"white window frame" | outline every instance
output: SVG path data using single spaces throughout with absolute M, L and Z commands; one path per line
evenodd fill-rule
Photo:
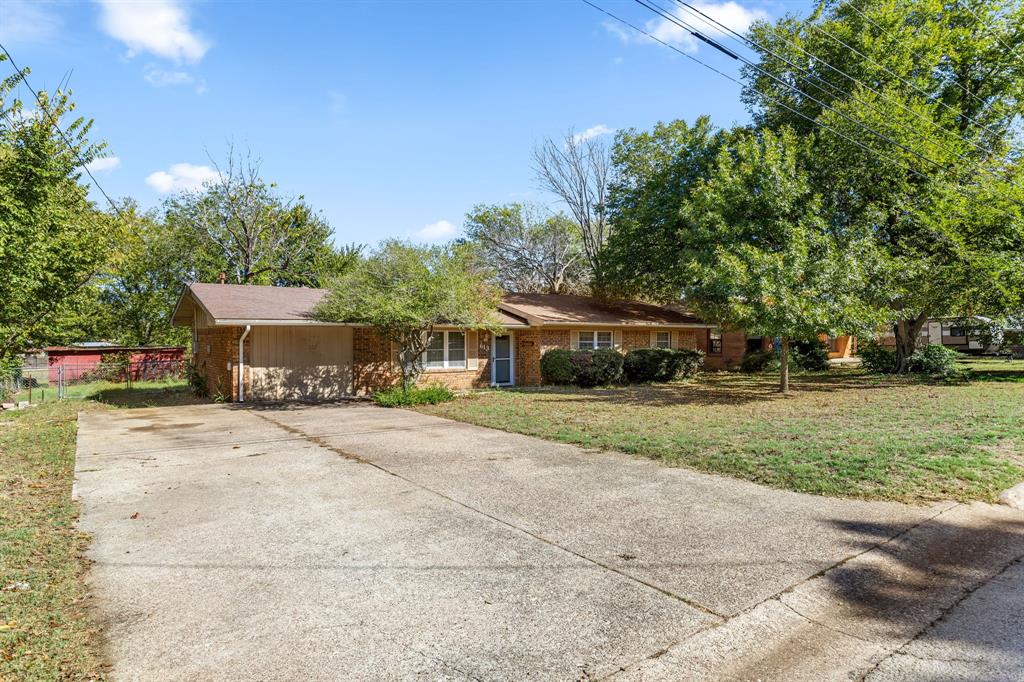
M 664 331 L 654 330 L 651 335 L 651 347 L 653 348 L 672 349 L 672 331 Z M 662 335 L 667 335 L 667 342 L 663 346 L 659 337 Z
M 438 330 L 431 333 L 441 335 L 443 344 L 443 364 L 439 366 L 437 365 L 428 365 L 426 357 L 427 349 L 424 347 L 423 356 L 423 366 L 426 371 L 438 371 L 452 369 L 468 369 L 468 334 L 462 330 Z M 460 333 L 463 335 L 463 359 L 454 364 L 449 360 L 449 334 Z
M 583 350 L 614 349 L 615 345 L 614 332 L 607 330 L 579 330 L 576 335 L 576 349 Z M 598 334 L 607 334 L 610 342 L 607 346 L 603 345 L 599 345 L 598 338 Z M 591 341 L 589 345 L 583 345 L 581 334 L 591 334 Z

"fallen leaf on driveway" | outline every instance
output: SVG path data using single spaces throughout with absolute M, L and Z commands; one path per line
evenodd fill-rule
M 139 512 L 135 512 L 129 517 L 134 520 L 138 518 L 139 516 Z

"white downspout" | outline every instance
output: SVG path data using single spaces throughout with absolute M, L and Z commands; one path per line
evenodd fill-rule
M 246 325 L 244 331 L 240 337 L 239 341 L 238 350 L 238 402 L 244 402 L 244 342 L 251 330 L 251 325 Z

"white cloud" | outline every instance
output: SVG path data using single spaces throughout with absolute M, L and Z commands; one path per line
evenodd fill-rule
M 576 144 L 598 137 L 614 133 L 615 129 L 610 128 L 603 124 L 598 124 L 587 129 L 581 133 L 575 134 L 572 141 Z
M 144 79 L 151 84 L 160 87 L 178 85 L 185 85 L 193 83 L 194 79 L 189 73 L 182 71 L 170 71 L 161 69 L 153 65 L 148 65 L 144 70 Z
M 170 166 L 167 171 L 157 171 L 146 177 L 145 183 L 160 193 L 165 194 L 173 192 L 196 190 L 201 189 L 205 183 L 216 180 L 219 176 L 213 168 L 203 165 L 195 165 L 187 163 L 178 163 Z
M 732 0 L 724 2 L 692 2 L 693 7 L 734 32 L 744 33 L 754 21 L 770 18 L 766 12 L 757 8 L 748 8 Z M 690 34 L 688 30 L 662 17 L 656 17 L 645 22 L 645 29 L 657 39 L 691 54 L 697 52 L 700 42 Z M 708 37 L 719 38 L 730 35 L 726 30 L 684 8 L 674 7 L 668 11 L 685 23 L 693 27 L 699 32 Z M 644 35 L 626 30 L 619 24 L 607 21 L 603 24 L 607 31 L 626 43 L 650 43 L 649 39 Z
M 440 220 L 425 226 L 413 233 L 413 237 L 421 241 L 438 241 L 453 237 L 458 232 L 458 228 L 447 220 Z
M 144 70 L 144 79 L 149 83 L 157 87 L 176 86 L 188 86 L 195 85 L 194 89 L 197 94 L 204 94 L 207 90 L 207 85 L 205 79 L 197 79 L 188 72 L 180 70 L 164 70 L 152 64 L 148 64 Z
M 108 35 L 124 43 L 128 49 L 128 56 L 132 58 L 143 51 L 178 62 L 196 63 L 201 60 L 210 47 L 210 43 L 190 27 L 188 14 L 180 0 L 149 0 L 145 2 L 127 2 L 123 0 L 96 0 L 102 7 L 101 26 Z
M 121 165 L 120 157 L 112 156 L 110 157 L 96 158 L 84 167 L 91 172 L 107 172 L 119 168 Z
M 0 12 L 0 42 L 11 45 L 20 44 L 46 43 L 52 41 L 58 36 L 62 23 L 60 16 L 49 9 L 50 3 L 32 2 L 24 0 L 3 0 Z

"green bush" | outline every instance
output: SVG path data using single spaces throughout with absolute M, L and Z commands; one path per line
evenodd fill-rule
M 956 371 L 956 362 L 960 355 L 956 350 L 935 344 L 930 344 L 922 348 L 915 350 L 910 359 L 910 371 L 935 376 L 948 377 L 953 375 Z
M 891 348 L 881 345 L 874 341 L 863 342 L 859 346 L 859 355 L 862 361 L 863 368 L 873 373 L 892 373 L 896 370 L 895 350 Z
M 698 371 L 703 365 L 704 354 L 700 351 L 685 349 L 676 350 L 660 348 L 639 348 L 629 351 L 625 356 L 623 362 L 623 371 L 625 379 L 631 383 L 658 382 L 670 381 L 680 376 L 689 376 Z
M 377 404 L 383 407 L 395 407 L 412 406 L 426 404 L 436 404 L 454 399 L 455 395 L 451 389 L 444 385 L 438 383 L 422 387 L 413 386 L 408 389 L 398 386 L 384 389 L 375 393 L 373 398 Z
M 796 367 L 808 371 L 824 371 L 830 369 L 827 346 L 820 338 L 804 341 L 798 341 L 793 344 L 791 350 L 792 359 Z
M 591 387 L 610 384 L 621 380 L 623 368 L 623 356 L 617 351 L 610 349 L 599 349 L 594 351 L 586 350 L 578 350 L 571 353 L 570 362 L 574 370 L 576 384 L 582 387 Z
M 673 351 L 673 355 L 671 364 L 669 368 L 669 375 L 667 380 L 685 376 L 691 376 L 695 374 L 703 368 L 705 355 L 702 351 L 694 349 L 679 349 Z
M 625 356 L 623 362 L 623 370 L 625 378 L 629 383 L 640 383 L 667 380 L 673 360 L 674 350 L 662 348 L 639 348 L 629 351 Z
M 741 372 L 754 373 L 772 371 L 777 371 L 781 365 L 780 359 L 773 350 L 764 350 L 748 353 L 744 356 L 740 366 Z
M 553 349 L 544 353 L 540 361 L 540 367 L 543 383 L 553 385 L 572 385 L 576 380 L 575 369 L 571 361 L 572 351 L 564 349 Z

